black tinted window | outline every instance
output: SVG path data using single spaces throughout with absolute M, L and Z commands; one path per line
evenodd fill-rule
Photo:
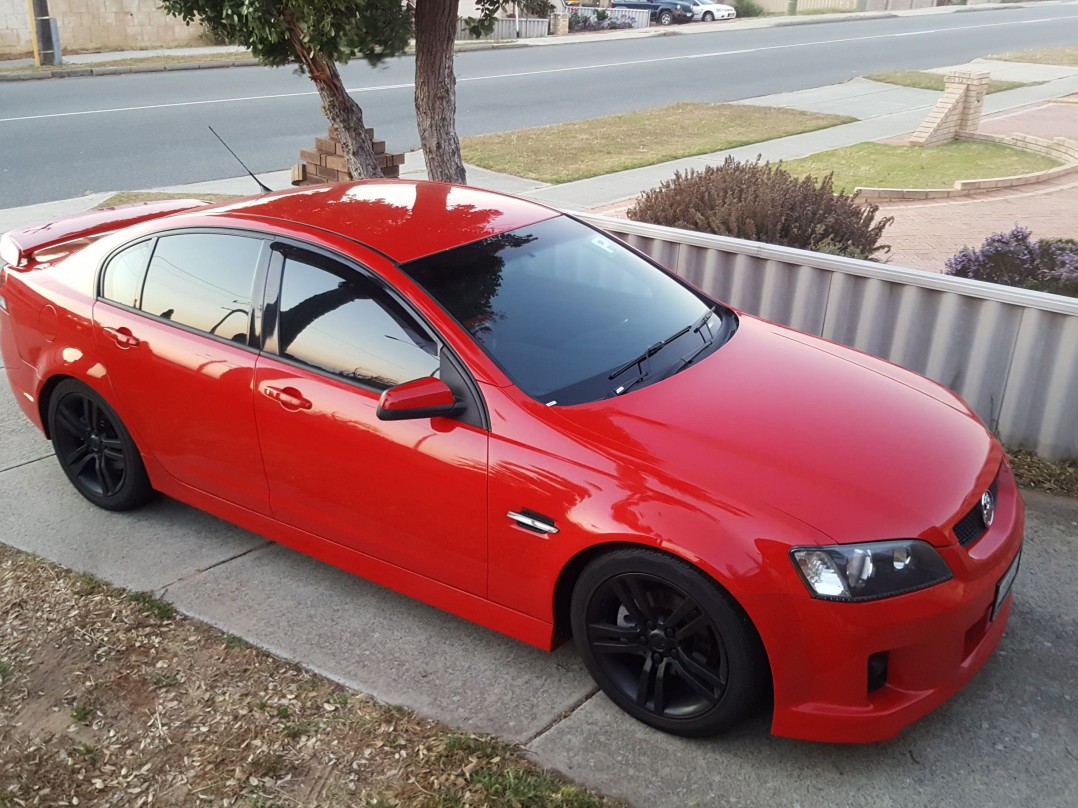
M 571 404 L 600 399 L 656 381 L 719 347 L 715 335 L 725 314 L 720 307 L 712 317 L 705 316 L 713 304 L 660 269 L 602 233 L 566 217 L 557 217 L 408 263 L 401 267 L 471 332 L 473 336 L 524 392 L 545 403 Z M 670 346 L 652 354 L 649 349 L 661 342 Z M 635 361 L 645 351 L 649 357 Z M 630 369 L 617 373 L 630 362 Z
M 248 335 L 253 282 L 263 244 L 261 240 L 239 236 L 216 234 L 183 234 L 159 238 L 150 263 L 140 306 L 143 311 L 212 334 L 245 343 Z
M 285 263 L 280 308 L 278 338 L 280 354 L 345 377 L 383 388 L 434 374 L 439 366 L 437 345 L 422 326 L 407 311 L 375 284 L 354 271 L 312 258 L 289 257 Z
M 107 299 L 126 306 L 137 308 L 152 241 L 147 240 L 127 248 L 113 257 L 106 267 L 102 289 L 102 296 Z

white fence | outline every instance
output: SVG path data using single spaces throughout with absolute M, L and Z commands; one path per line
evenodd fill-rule
M 650 11 L 643 9 L 612 8 L 602 9 L 611 19 L 626 19 L 632 22 L 632 28 L 647 28 L 650 24 Z M 592 7 L 581 7 L 570 7 L 570 13 L 594 17 L 600 9 Z
M 1078 458 L 1078 300 L 870 262 L 596 216 L 581 217 L 630 243 L 715 297 L 745 311 L 870 353 L 935 379 L 960 394 L 1008 445 L 1026 447 L 1049 459 Z
M 527 38 L 547 37 L 549 33 L 549 20 L 545 18 L 520 18 L 518 27 L 517 19 L 496 19 L 492 34 L 479 38 L 486 40 L 509 40 L 519 38 Z M 456 41 L 472 41 L 477 39 L 470 34 L 468 26 L 463 20 L 459 20 Z

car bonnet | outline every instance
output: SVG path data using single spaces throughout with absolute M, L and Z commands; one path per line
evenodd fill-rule
M 917 536 L 941 545 L 950 541 L 939 527 L 953 518 L 990 484 L 1002 460 L 1002 449 L 959 397 L 931 381 L 868 355 L 744 315 L 736 335 L 720 350 L 668 379 L 595 403 L 561 409 L 559 422 L 593 445 L 612 446 L 611 451 L 629 453 L 661 474 L 751 510 L 754 502 L 782 510 L 842 543 Z

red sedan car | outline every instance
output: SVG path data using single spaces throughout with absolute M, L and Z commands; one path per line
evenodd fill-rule
M 863 742 L 889 738 L 959 690 L 989 658 L 1005 628 L 1023 535 L 1023 507 L 1002 448 L 960 398 L 933 382 L 864 354 L 733 311 L 626 246 L 569 216 L 511 197 L 450 185 L 384 181 L 311 187 L 211 207 L 191 200 L 104 210 L 6 234 L 0 241 L 0 340 L 10 382 L 23 411 L 52 441 L 61 467 L 79 493 L 104 509 L 133 509 L 157 490 L 347 570 L 544 649 L 572 636 L 600 688 L 629 714 L 661 730 L 686 735 L 715 734 L 770 700 L 775 734 L 826 741 Z

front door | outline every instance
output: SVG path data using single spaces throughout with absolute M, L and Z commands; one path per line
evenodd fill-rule
M 375 415 L 380 392 L 390 386 L 444 371 L 439 344 L 416 316 L 378 282 L 357 269 L 320 254 L 286 248 L 274 259 L 282 274 L 279 301 L 269 308 L 266 348 L 255 369 L 254 408 L 269 485 L 272 511 L 279 520 L 427 577 L 474 594 L 485 595 L 487 551 L 487 431 L 480 427 L 451 417 L 381 422 Z

